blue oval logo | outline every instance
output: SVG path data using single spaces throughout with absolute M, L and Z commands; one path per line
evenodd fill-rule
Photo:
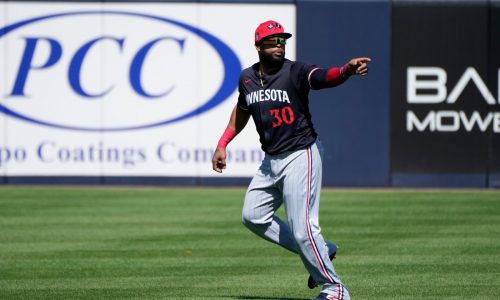
M 237 56 L 225 43 L 208 32 L 184 23 L 163 17 L 140 13 L 120 11 L 78 11 L 41 16 L 17 22 L 0 29 L 0 40 L 10 33 L 25 26 L 38 22 L 57 18 L 90 15 L 110 15 L 143 18 L 176 26 L 191 33 L 204 41 L 214 49 L 217 55 L 223 63 L 222 69 L 223 77 L 220 86 L 210 95 L 206 101 L 197 106 L 175 116 L 150 123 L 127 126 L 91 127 L 70 125 L 62 123 L 48 121 L 25 114 L 10 108 L 5 104 L 0 104 L 0 111 L 13 118 L 39 125 L 62 129 L 82 131 L 104 131 L 111 132 L 144 129 L 173 124 L 204 113 L 214 108 L 226 100 L 236 89 L 241 65 Z M 131 68 L 130 75 L 134 80 L 132 84 L 144 97 L 155 97 L 143 91 L 136 73 L 142 70 L 136 67 L 141 60 L 154 44 L 150 43 L 147 48 L 143 47 L 142 52 L 134 58 L 136 68 Z M 56 41 L 46 38 L 47 42 L 55 49 L 46 62 L 45 67 L 56 62 L 62 54 Z M 73 72 L 68 75 L 74 90 L 81 90 L 80 94 L 90 97 L 97 97 L 98 95 L 85 94 L 82 87 L 78 85 L 78 72 Z M 19 93 L 23 92 L 22 88 L 24 83 L 22 79 L 26 80 L 28 74 L 18 74 L 13 91 Z M 89 41 L 75 56 L 84 56 L 92 45 Z M 101 40 L 108 39 L 120 46 L 124 41 L 116 38 L 102 37 Z M 70 68 L 76 69 L 81 68 L 81 61 L 74 59 Z M 37 41 L 26 38 L 27 46 L 31 46 L 33 53 Z M 21 71 L 26 56 L 33 60 L 33 54 L 25 50 L 25 54 L 21 63 Z M 175 40 L 182 47 L 183 40 Z M 172 37 L 162 38 L 174 40 Z M 170 93 L 171 89 L 164 93 Z M 44 66 L 34 66 L 40 68 Z M 94 39 L 93 43 L 98 42 Z

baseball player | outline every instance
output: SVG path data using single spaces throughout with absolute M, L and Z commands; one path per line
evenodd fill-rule
M 285 32 L 283 26 L 278 22 L 270 20 L 259 25 L 255 31 L 255 45 L 260 61 L 240 73 L 238 100 L 232 111 L 228 125 L 217 145 L 212 161 L 213 170 L 220 173 L 226 168 L 226 146 L 246 125 L 251 115 L 256 126 L 265 157 L 249 186 L 245 198 L 242 215 L 242 220 L 245 226 L 258 235 L 299 255 L 310 275 L 308 285 L 311 289 L 321 284 L 322 290 L 316 299 L 350 299 L 349 293 L 334 270 L 332 262 L 338 247 L 331 242 L 324 240 L 320 230 L 318 216 L 322 175 L 323 148 L 312 123 L 309 108 L 309 91 L 337 86 L 353 75 L 367 75 L 370 58 L 364 57 L 354 58 L 341 67 L 324 68 L 303 62 L 291 61 L 285 58 L 286 41 L 293 35 Z M 277 217 L 275 213 L 283 203 L 287 218 L 287 223 Z

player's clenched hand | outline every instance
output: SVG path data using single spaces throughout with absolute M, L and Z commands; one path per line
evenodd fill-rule
M 226 149 L 224 148 L 218 148 L 220 147 L 216 148 L 216 149 L 212 159 L 212 164 L 213 170 L 219 173 L 222 173 L 222 170 L 226 168 Z
M 368 74 L 368 63 L 371 62 L 371 59 L 367 57 L 362 57 L 358 58 L 354 58 L 350 60 L 347 64 L 347 70 L 346 70 L 349 75 L 361 75 L 363 76 Z

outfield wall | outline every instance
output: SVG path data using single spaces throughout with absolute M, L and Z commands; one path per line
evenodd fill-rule
M 238 70 L 255 62 L 257 58 L 252 45 L 253 30 L 262 20 L 277 19 L 294 35 L 287 47 L 287 57 L 326 66 L 341 65 L 354 56 L 371 56 L 370 76 L 354 78 L 339 88 L 311 92 L 311 108 L 315 125 L 325 146 L 324 186 L 371 186 L 500 187 L 500 1 L 169 1 L 138 2 L 128 1 L 45 2 L 3 1 L 0 7 L 0 184 L 60 183 L 111 184 L 246 185 L 263 158 L 253 124 L 231 143 L 228 170 L 221 176 L 210 170 L 211 152 L 226 124 L 237 95 L 236 86 Z

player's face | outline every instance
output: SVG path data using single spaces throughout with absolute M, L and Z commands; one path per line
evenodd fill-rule
M 277 63 L 282 61 L 285 57 L 285 51 L 286 39 L 281 37 L 271 37 L 273 38 L 268 38 L 262 41 L 260 45 L 257 48 L 259 53 L 259 57 L 264 61 L 270 63 Z

